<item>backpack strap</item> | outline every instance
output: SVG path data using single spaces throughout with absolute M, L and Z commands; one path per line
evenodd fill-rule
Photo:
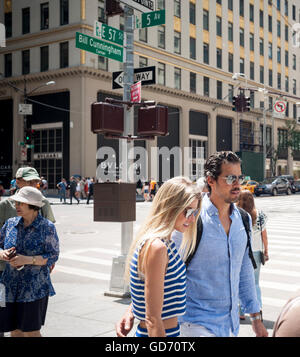
M 245 210 L 240 207 L 237 206 L 238 209 L 241 215 L 242 219 L 247 235 L 247 244 L 246 249 L 248 246 L 249 250 L 249 257 L 252 263 L 254 269 L 258 268 L 257 267 L 254 257 L 251 245 L 251 241 L 250 232 L 251 232 L 250 227 L 250 223 L 248 214 Z
M 246 250 L 248 246 L 249 248 L 249 257 L 252 263 L 254 269 L 258 268 L 257 267 L 253 254 L 252 247 L 251 249 L 250 226 L 249 217 L 247 212 L 243 209 L 239 207 L 236 207 L 239 209 L 242 219 L 247 235 L 247 243 Z M 189 255 L 185 263 L 186 267 L 187 268 L 195 254 L 197 250 L 201 240 L 203 229 L 203 223 L 200 215 L 197 222 L 197 228 L 196 243 L 194 251 Z
M 199 215 L 197 223 L 197 227 L 196 242 L 195 248 L 193 252 L 189 255 L 185 263 L 186 267 L 187 268 L 195 254 L 200 243 L 201 237 L 202 237 L 203 227 L 203 223 L 200 215 Z

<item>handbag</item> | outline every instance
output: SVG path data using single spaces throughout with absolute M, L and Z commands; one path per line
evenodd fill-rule
M 262 231 L 261 216 L 259 218 L 260 229 L 261 231 L 261 236 L 262 250 L 260 252 L 260 256 L 261 264 L 264 265 L 265 265 L 265 259 L 264 248 L 262 235 Z

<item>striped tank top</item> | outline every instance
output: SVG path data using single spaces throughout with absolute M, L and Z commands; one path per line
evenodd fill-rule
M 186 305 L 186 268 L 176 248 L 174 241 L 171 240 L 167 241 L 162 239 L 162 242 L 167 246 L 168 260 L 169 258 L 164 283 L 164 297 L 163 301 L 162 314 L 161 316 L 163 320 L 182 315 L 185 313 Z M 146 312 L 145 305 L 145 282 L 140 278 L 140 274 L 138 274 L 138 261 L 139 253 L 145 242 L 145 240 L 136 250 L 131 261 L 130 268 L 130 288 L 133 311 L 134 316 L 139 320 L 144 321 Z

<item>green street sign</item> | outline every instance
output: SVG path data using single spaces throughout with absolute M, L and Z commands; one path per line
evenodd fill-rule
M 95 21 L 94 26 L 94 35 L 104 40 L 106 40 L 122 46 L 123 46 L 124 42 L 124 32 L 120 30 L 97 21 Z
M 142 28 L 155 26 L 165 24 L 165 10 L 160 10 L 158 11 L 154 11 L 146 13 L 142 13 L 141 16 L 136 16 L 136 28 Z
M 77 32 L 76 33 L 76 48 L 77 48 L 105 57 L 122 62 L 123 62 L 123 48 L 99 39 Z

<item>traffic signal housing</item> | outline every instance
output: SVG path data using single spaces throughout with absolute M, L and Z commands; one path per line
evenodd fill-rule
M 95 134 L 102 133 L 106 133 L 122 135 L 124 130 L 124 110 L 122 106 L 101 102 L 92 103 L 91 110 L 91 131 Z
M 120 5 L 119 1 L 115 0 L 106 0 L 105 3 L 105 9 L 106 15 L 107 17 L 114 16 L 119 14 L 123 14 L 124 11 Z
M 25 129 L 24 144 L 27 145 L 31 145 L 34 138 L 35 131 L 32 129 Z
M 140 135 L 166 136 L 168 133 L 168 107 L 161 106 L 157 105 L 158 106 L 152 106 L 140 107 L 138 111 L 138 121 L 137 134 Z
M 250 111 L 251 107 L 250 109 L 250 97 L 244 97 L 244 102 L 243 111 Z

